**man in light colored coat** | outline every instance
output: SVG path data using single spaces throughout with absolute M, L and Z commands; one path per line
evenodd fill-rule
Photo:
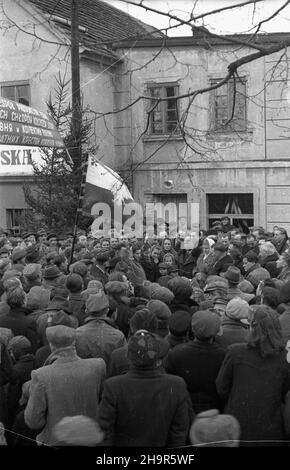
M 113 322 L 107 315 L 109 308 L 109 302 L 107 296 L 102 292 L 99 293 L 90 295 L 86 303 L 86 312 L 88 315 L 84 321 L 84 325 L 76 329 L 76 347 L 78 355 L 83 358 L 89 358 L 100 357 L 104 359 L 108 366 L 111 355 L 114 350 L 127 344 L 124 334 L 114 326 Z
M 66 326 L 58 325 L 47 328 L 46 334 L 52 352 L 46 361 L 46 365 L 32 372 L 32 378 L 29 393 L 29 399 L 24 415 L 25 421 L 29 428 L 41 431 L 37 438 L 38 442 L 48 445 L 56 445 L 53 433 L 54 426 L 63 418 L 69 416 L 84 415 L 97 421 L 98 413 L 98 404 L 100 400 L 101 390 L 106 373 L 106 366 L 103 359 L 82 359 L 77 356 L 75 346 L 76 330 Z

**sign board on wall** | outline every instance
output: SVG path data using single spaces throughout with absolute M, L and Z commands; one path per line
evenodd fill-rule
M 64 143 L 54 123 L 43 113 L 35 109 L 13 101 L 0 97 L 0 144 L 17 145 L 23 145 L 39 147 L 54 147 L 59 148 L 64 147 Z
M 0 145 L 0 176 L 33 176 L 34 172 L 32 162 L 34 162 L 37 166 L 43 162 L 43 150 L 39 148 L 35 147 L 31 148 L 25 146 L 25 147 L 5 145 Z

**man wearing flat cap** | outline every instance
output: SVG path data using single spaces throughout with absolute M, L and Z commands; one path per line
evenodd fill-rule
M 169 351 L 166 364 L 166 371 L 171 374 L 178 375 L 184 379 L 190 394 L 194 411 L 197 413 L 213 408 L 218 409 L 222 409 L 222 403 L 216 391 L 215 385 L 215 381 L 224 358 L 227 351 L 216 343 L 215 338 L 220 332 L 221 320 L 217 313 L 209 310 L 201 310 L 193 314 L 191 324 L 192 332 L 194 336 L 193 340 L 175 347 Z
M 97 420 L 101 388 L 106 374 L 106 367 L 102 358 L 81 359 L 77 356 L 75 346 L 76 333 L 74 329 L 63 325 L 58 325 L 47 328 L 46 335 L 52 352 L 46 362 L 46 366 L 33 371 L 31 375 L 32 379 L 29 391 L 29 399 L 24 415 L 27 426 L 31 429 L 41 431 L 36 440 L 46 445 L 53 445 L 57 443 L 53 430 L 56 424 L 65 417 L 69 416 L 82 415 Z
M 127 373 L 107 379 L 104 383 L 104 389 L 100 406 L 99 423 L 105 434 L 104 445 L 150 447 L 178 447 L 186 445 L 189 428 L 193 419 L 193 414 L 189 396 L 185 383 L 182 378 L 166 374 L 160 366 L 169 349 L 168 342 L 156 335 L 145 330 L 138 330 L 128 341 L 128 357 L 132 366 Z
M 22 272 L 26 264 L 25 260 L 26 256 L 26 249 L 18 248 L 17 247 L 13 250 L 11 260 L 12 258 L 12 269 L 15 269 Z
M 107 315 L 109 311 L 109 301 L 104 292 L 98 292 L 100 293 L 90 295 L 86 302 L 86 312 L 87 316 L 84 321 L 84 324 L 76 329 L 77 335 L 76 346 L 79 356 L 83 358 L 102 357 L 108 365 L 112 351 L 125 345 L 126 341 L 124 334 L 114 326 L 113 322 Z
M 234 262 L 231 256 L 227 253 L 228 251 L 228 246 L 223 243 L 219 242 L 214 245 L 214 251 L 215 261 L 210 270 L 208 274 L 211 275 L 220 275 L 221 272 L 225 272 L 229 266 L 234 264 Z

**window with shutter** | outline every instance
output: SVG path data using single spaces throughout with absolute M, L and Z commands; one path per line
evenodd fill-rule
M 224 85 L 212 91 L 211 103 L 210 110 L 211 130 L 215 132 L 235 132 L 246 131 L 247 127 L 246 116 L 246 82 L 244 78 L 239 78 L 235 80 L 230 80 Z M 220 81 L 216 79 L 211 81 L 212 85 Z
M 171 84 L 161 85 L 157 84 L 151 85 L 148 85 L 148 91 L 151 97 L 150 108 L 156 104 L 156 99 L 161 98 L 168 98 L 168 99 L 157 104 L 157 105 L 151 113 L 150 118 L 150 123 L 148 133 L 152 135 L 160 135 L 179 134 L 180 132 L 178 124 L 178 100 L 173 97 L 178 95 L 178 86 L 175 84 Z

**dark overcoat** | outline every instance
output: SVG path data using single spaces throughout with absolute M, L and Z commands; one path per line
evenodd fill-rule
M 285 439 L 284 427 L 282 416 L 282 402 L 290 387 L 290 365 L 286 360 L 286 351 L 282 351 L 275 356 L 268 358 L 262 358 L 255 349 L 249 349 L 246 343 L 230 345 L 216 381 L 217 390 L 221 397 L 226 400 L 225 413 L 235 416 L 239 421 L 241 428 L 241 440 L 254 441 L 259 444 L 263 441 L 277 441 Z M 271 442 L 264 442 L 265 447 Z

